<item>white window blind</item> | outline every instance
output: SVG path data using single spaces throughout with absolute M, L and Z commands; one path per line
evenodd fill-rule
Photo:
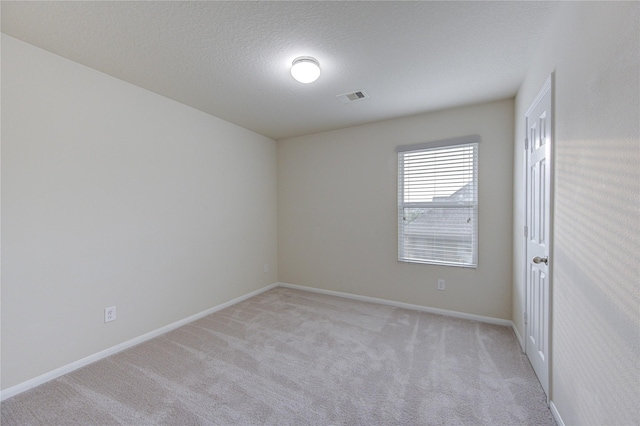
M 398 261 L 469 267 L 477 267 L 478 190 L 478 149 L 479 135 L 424 144 L 398 147 L 398 252 Z

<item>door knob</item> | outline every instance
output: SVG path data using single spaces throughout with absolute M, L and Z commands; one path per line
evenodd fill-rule
M 537 264 L 543 263 L 546 265 L 548 265 L 548 257 L 540 258 L 542 257 L 537 256 L 533 258 L 533 262 Z

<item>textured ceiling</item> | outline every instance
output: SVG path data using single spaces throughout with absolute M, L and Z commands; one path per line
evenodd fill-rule
M 529 65 L 529 60 L 558 8 L 557 2 L 326 2 L 322 1 L 286 2 L 195 1 L 173 2 L 62 1 L 24 2 L 2 1 L 2 32 L 80 63 L 275 139 L 291 137 L 456 106 L 514 96 Z M 315 83 L 304 85 L 293 80 L 288 72 L 292 59 L 302 55 L 314 56 L 321 63 L 322 75 Z M 344 105 L 336 95 L 363 89 L 371 98 Z

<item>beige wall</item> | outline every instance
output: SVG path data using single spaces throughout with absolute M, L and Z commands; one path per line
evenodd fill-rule
M 2 389 L 9 387 L 277 281 L 276 206 L 276 143 L 272 140 L 8 37 L 2 36 Z M 117 321 L 104 325 L 103 308 L 117 305 Z M 270 264 L 270 273 L 263 273 L 264 263 Z
M 565 4 L 553 30 L 543 42 L 516 99 L 516 132 L 514 202 L 514 322 L 524 334 L 522 315 L 524 303 L 523 256 L 523 167 L 522 138 L 524 134 L 524 114 L 548 75 L 555 70 L 555 206 L 553 217 L 555 222 L 553 267 L 551 360 L 552 364 L 551 398 L 565 424 L 596 425 L 610 424 L 623 425 L 637 424 L 640 414 L 640 295 L 640 48 L 639 3 L 578 2 Z
M 287 283 L 355 294 L 503 319 L 511 319 L 512 205 L 513 99 L 494 102 L 387 121 L 286 140 L 278 141 L 278 221 L 279 281 Z M 479 267 L 474 269 L 403 263 L 397 262 L 397 161 L 395 146 L 450 138 L 478 133 L 482 139 L 479 152 Z M 446 279 L 446 291 L 436 291 L 437 278 Z

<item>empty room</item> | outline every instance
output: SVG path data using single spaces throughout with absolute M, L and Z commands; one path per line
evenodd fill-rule
M 1 269 L 0 342 L 1 424 L 9 425 L 640 425 L 640 2 L 355 1 L 1 1 Z

